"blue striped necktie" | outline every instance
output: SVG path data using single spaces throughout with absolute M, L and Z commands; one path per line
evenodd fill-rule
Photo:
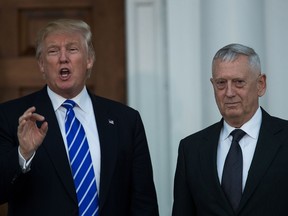
M 79 216 L 89 215 L 90 216 L 99 216 L 99 203 L 96 182 L 91 156 L 89 150 L 88 142 L 85 133 L 84 128 L 76 117 L 73 109 L 75 105 L 75 102 L 71 100 L 67 100 L 61 105 L 67 109 L 65 120 L 65 127 L 70 163 L 77 195 L 79 210 Z

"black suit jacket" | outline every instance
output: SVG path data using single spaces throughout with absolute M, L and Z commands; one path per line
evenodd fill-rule
M 271 116 L 262 109 L 262 124 L 254 155 L 238 212 L 234 213 L 222 190 L 218 176 L 216 162 L 218 141 L 221 129 L 223 125 L 223 120 L 201 131 L 187 137 L 180 141 L 177 165 L 174 184 L 174 193 L 173 216 L 231 216 L 235 215 L 244 216 L 284 216 L 288 215 L 288 121 Z
M 0 109 L 0 203 L 8 202 L 9 215 L 66 216 L 78 215 L 77 199 L 66 151 L 60 130 L 46 87 L 41 90 L 28 96 L 1 104 Z M 93 95 L 89 93 L 93 104 L 100 142 L 101 155 L 100 194 L 100 216 L 131 215 L 147 215 L 151 216 L 158 215 L 158 207 L 153 179 L 151 162 L 144 128 L 139 113 L 133 109 L 119 103 Z M 36 106 L 36 112 L 44 116 L 49 126 L 48 132 L 42 144 L 38 149 L 33 159 L 30 171 L 24 174 L 21 171 L 18 159 L 18 142 L 17 135 L 18 119 L 29 106 Z M 110 124 L 112 119 L 115 124 Z

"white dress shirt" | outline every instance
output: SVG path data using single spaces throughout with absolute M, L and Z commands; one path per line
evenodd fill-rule
M 101 159 L 99 138 L 92 102 L 85 86 L 84 89 L 74 98 L 70 98 L 78 105 L 75 105 L 74 110 L 76 116 L 80 122 L 83 126 L 86 134 L 89 146 L 91 156 L 96 180 L 98 193 L 99 193 L 100 177 L 100 163 Z M 65 122 L 66 108 L 61 106 L 66 99 L 61 96 L 56 94 L 48 87 L 47 88 L 48 94 L 51 100 L 61 132 L 65 146 L 68 159 L 69 157 L 65 129 Z M 33 159 L 34 155 L 26 162 L 19 151 L 19 162 L 22 169 L 24 173 L 30 170 L 30 166 Z M 49 127 L 49 121 L 48 124 Z
M 244 190 L 248 174 L 255 150 L 259 134 L 260 127 L 262 120 L 262 112 L 259 106 L 253 117 L 240 128 L 247 133 L 239 142 L 242 151 L 243 159 L 243 179 L 242 190 Z M 232 140 L 232 136 L 229 134 L 235 129 L 229 125 L 224 121 L 223 127 L 221 131 L 218 145 L 217 154 L 217 164 L 218 176 L 221 184 L 223 169 L 226 157 L 230 148 Z

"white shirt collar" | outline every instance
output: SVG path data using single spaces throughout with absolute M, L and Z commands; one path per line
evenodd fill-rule
M 87 113 L 88 111 L 87 106 L 88 108 L 89 102 L 89 95 L 87 90 L 85 86 L 83 89 L 76 97 L 70 99 L 73 100 L 75 102 L 80 109 Z M 54 92 L 47 86 L 47 91 L 52 103 L 54 110 L 54 111 L 58 110 L 66 99 L 66 98 L 63 97 L 59 95 Z
M 251 119 L 249 121 L 242 125 L 241 129 L 246 132 L 246 134 L 250 136 L 251 138 L 256 139 L 258 136 L 262 120 L 262 112 L 260 107 L 259 106 L 257 110 Z M 227 139 L 232 131 L 236 128 L 232 127 L 224 120 L 223 129 L 223 139 Z

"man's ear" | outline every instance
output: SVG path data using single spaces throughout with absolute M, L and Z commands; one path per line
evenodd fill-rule
M 44 80 L 46 79 L 46 76 L 44 68 L 44 63 L 40 58 L 38 61 L 38 65 L 41 73 Z
M 93 69 L 92 68 L 94 63 L 94 58 L 92 56 L 88 56 L 87 61 L 87 70 Z
M 258 96 L 260 97 L 264 95 L 266 91 L 266 75 L 264 74 L 260 74 L 257 80 L 257 82 Z
M 39 68 L 42 73 L 44 72 L 44 65 L 43 60 L 39 59 L 38 60 L 38 64 Z

